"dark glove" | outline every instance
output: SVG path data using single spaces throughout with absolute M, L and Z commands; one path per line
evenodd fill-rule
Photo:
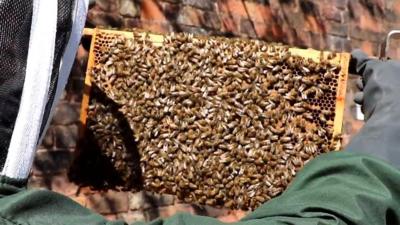
M 367 153 L 378 157 L 388 161 L 400 169 L 400 62 L 392 60 L 383 61 L 376 59 L 370 59 L 366 54 L 359 50 L 352 51 L 352 58 L 350 64 L 350 73 L 361 75 L 362 83 L 358 83 L 358 87 L 364 92 L 355 95 L 355 102 L 362 104 L 362 109 L 365 115 L 365 119 L 366 123 L 358 135 L 354 137 L 347 147 L 348 151 Z

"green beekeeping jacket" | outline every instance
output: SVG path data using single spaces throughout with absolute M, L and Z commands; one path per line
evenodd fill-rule
M 274 225 L 278 224 L 317 225 L 361 224 L 365 225 L 400 224 L 400 171 L 382 161 L 363 155 L 345 152 L 336 152 L 320 156 L 305 166 L 285 192 L 280 196 L 266 203 L 240 221 L 235 225 Z M 68 198 L 54 192 L 43 190 L 29 190 L 11 185 L 12 181 L 2 178 L 0 189 L 0 224 L 11 225 L 57 225 L 94 224 L 113 225 L 126 224 L 122 221 L 107 221 L 102 217 L 81 206 Z M 223 223 L 213 218 L 180 213 L 169 218 L 155 220 L 149 223 L 137 223 L 137 225 L 149 224 L 154 225 L 217 225 Z

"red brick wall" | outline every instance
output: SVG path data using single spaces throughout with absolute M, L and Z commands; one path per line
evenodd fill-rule
M 248 37 L 283 43 L 296 46 L 339 51 L 349 51 L 355 48 L 361 48 L 371 55 L 378 54 L 378 45 L 390 29 L 400 28 L 400 1 L 395 0 L 233 0 L 96 0 L 88 14 L 87 27 L 106 26 L 125 28 L 137 27 L 156 32 L 189 32 L 198 34 Z M 92 191 L 87 188 L 80 188 L 69 181 L 66 175 L 76 146 L 79 122 L 79 111 L 87 52 L 81 45 L 66 92 L 58 107 L 51 126 L 38 151 L 30 181 L 30 187 L 46 188 L 62 193 L 76 200 L 82 204 L 112 219 L 118 218 L 132 221 L 170 215 L 175 212 L 183 210 L 199 214 L 220 217 L 228 221 L 242 217 L 242 213 L 188 205 L 180 203 L 170 196 L 161 196 L 144 193 L 134 194 L 114 191 L 100 192 Z M 345 124 L 346 139 L 360 128 L 360 124 L 352 121 L 350 106 L 346 109 Z
M 102 0 L 95 4 L 89 14 L 88 21 L 92 26 L 97 25 L 129 28 L 130 27 L 138 27 L 157 32 L 181 31 L 204 34 L 219 35 L 229 35 L 256 38 L 271 41 L 283 42 L 295 46 L 342 51 L 349 51 L 353 48 L 359 47 L 371 54 L 376 54 L 379 42 L 383 39 L 386 32 L 400 26 L 400 2 L 395 0 L 262 0 L 219 0 L 215 1 L 207 0 L 143 0 L 131 5 L 132 13 L 120 12 L 126 8 L 126 1 L 110 0 Z

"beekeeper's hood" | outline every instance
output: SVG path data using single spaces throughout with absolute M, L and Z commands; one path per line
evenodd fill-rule
M 84 25 L 89 0 L 0 0 L 0 168 L 2 181 L 25 182 L 29 174 L 33 160 L 35 151 L 48 125 L 54 107 L 65 86 L 76 52 Z

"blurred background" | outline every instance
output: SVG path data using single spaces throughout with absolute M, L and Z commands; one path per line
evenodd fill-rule
M 86 27 L 110 27 L 122 29 L 139 28 L 157 33 L 178 32 L 187 32 L 197 34 L 260 39 L 270 42 L 281 42 L 293 46 L 341 52 L 360 48 L 370 55 L 377 56 L 380 44 L 391 29 L 400 28 L 400 1 L 395 0 L 199 0 L 96 0 L 91 2 Z M 80 187 L 68 180 L 68 170 L 71 164 L 78 139 L 80 109 L 88 52 L 88 40 L 83 40 L 77 55 L 66 90 L 57 108 L 51 125 L 37 152 L 33 170 L 29 182 L 29 187 L 49 189 L 66 195 L 83 205 L 111 219 L 123 219 L 129 222 L 140 220 L 149 220 L 159 217 L 166 217 L 178 211 L 186 211 L 202 215 L 217 217 L 225 221 L 234 221 L 242 217 L 247 212 L 233 211 L 181 203 L 172 196 L 154 194 L 145 192 L 133 193 L 113 190 L 103 191 L 93 190 L 87 187 Z M 343 139 L 344 145 L 362 127 L 363 123 L 354 119 L 354 105 L 352 101 L 355 77 L 351 76 L 349 80 Z M 397 48 L 392 47 L 392 56 L 399 55 Z

